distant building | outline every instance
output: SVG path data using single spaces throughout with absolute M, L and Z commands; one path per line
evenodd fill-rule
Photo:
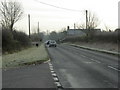
M 86 34 L 90 32 L 93 33 L 91 32 L 97 33 L 101 32 L 101 29 L 93 29 L 89 30 L 85 29 L 68 29 L 67 32 L 67 36 L 77 36 L 82 37 L 80 36 L 85 36 L 88 35 Z
M 82 29 L 68 29 L 67 31 L 67 35 L 70 36 L 85 36 L 86 35 L 85 31 L 84 33 Z

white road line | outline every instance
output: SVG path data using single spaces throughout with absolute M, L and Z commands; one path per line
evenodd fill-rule
M 51 73 L 55 73 L 56 72 L 51 70 Z
M 47 61 L 43 62 L 45 63 L 49 63 L 51 61 L 49 60 Z
M 95 60 L 93 59 L 89 59 L 93 61 Z
M 51 65 L 48 66 L 51 68 L 53 68 L 53 66 Z
M 100 63 L 102 62 L 95 60 L 95 62 Z
M 120 70 L 118 70 L 118 69 L 111 66 L 107 66 L 110 68 L 116 70 L 116 71 L 120 71 Z
M 56 85 L 58 89 L 58 90 L 61 89 L 62 90 L 63 87 L 62 86 L 59 81 L 59 77 L 58 79 L 57 75 L 54 70 L 53 67 L 52 63 L 50 61 L 48 62 L 50 70 L 54 80 L 54 82 Z
M 91 60 L 98 63 L 102 63 L 101 62 L 93 59 L 89 59 Z
M 57 76 L 54 72 L 52 75 L 53 77 L 57 77 Z
M 59 79 L 56 77 L 53 78 L 55 82 L 59 82 Z
M 50 67 L 50 70 L 54 70 L 54 69 Z
M 54 83 L 58 86 L 56 87 L 61 87 L 61 86 L 60 82 L 56 82 Z
M 49 61 L 48 64 L 51 64 Z
M 86 57 L 87 56 L 81 55 L 82 57 Z
M 89 59 L 91 60 L 98 63 L 102 63 L 101 62 L 93 59 Z M 83 57 L 87 57 L 85 55 L 81 55 Z

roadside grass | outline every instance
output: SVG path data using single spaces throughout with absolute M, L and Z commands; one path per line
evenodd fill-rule
M 49 57 L 46 50 L 44 45 L 42 43 L 39 47 L 35 47 L 35 46 L 25 50 L 23 50 L 19 52 L 11 54 L 5 55 L 2 56 L 2 67 L 3 69 L 8 68 L 19 67 L 24 65 L 39 64 L 43 62 L 48 60 L 49 58 Z

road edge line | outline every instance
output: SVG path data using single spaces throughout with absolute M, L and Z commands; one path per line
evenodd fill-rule
M 61 84 L 59 79 L 55 71 L 54 72 L 54 68 L 51 62 L 51 59 L 49 59 L 49 62 L 48 62 L 51 73 L 52 77 L 54 81 L 55 86 L 56 84 L 57 90 L 62 90 L 63 88 L 62 84 Z M 52 70 L 51 68 L 52 66 Z

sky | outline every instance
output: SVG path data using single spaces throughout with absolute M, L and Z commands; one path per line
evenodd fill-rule
M 36 32 L 38 24 L 39 21 L 39 26 L 41 33 L 42 31 L 46 32 L 47 30 L 50 32 L 54 30 L 56 31 L 60 31 L 62 29 L 68 27 L 66 26 L 70 26 L 70 28 L 74 28 L 74 24 L 75 22 L 76 26 L 82 24 L 80 23 L 85 23 L 85 10 L 88 10 L 88 12 L 92 12 L 93 13 L 98 17 L 99 21 L 99 26 L 96 28 L 107 29 L 104 27 L 110 28 L 108 29 L 115 30 L 117 27 L 118 29 L 118 4 L 119 0 L 18 0 L 22 5 L 24 11 L 24 15 L 22 16 L 21 20 L 20 20 L 15 24 L 15 28 L 18 28 L 16 29 L 26 32 L 24 33 L 28 33 L 28 14 L 30 14 L 31 20 L 31 31 L 32 33 Z M 53 5 L 62 8 L 58 8 L 50 6 L 51 5 Z M 45 5 L 45 4 L 49 4 L 49 5 Z M 65 8 L 67 9 L 62 9 Z M 68 10 L 69 9 L 71 10 Z

